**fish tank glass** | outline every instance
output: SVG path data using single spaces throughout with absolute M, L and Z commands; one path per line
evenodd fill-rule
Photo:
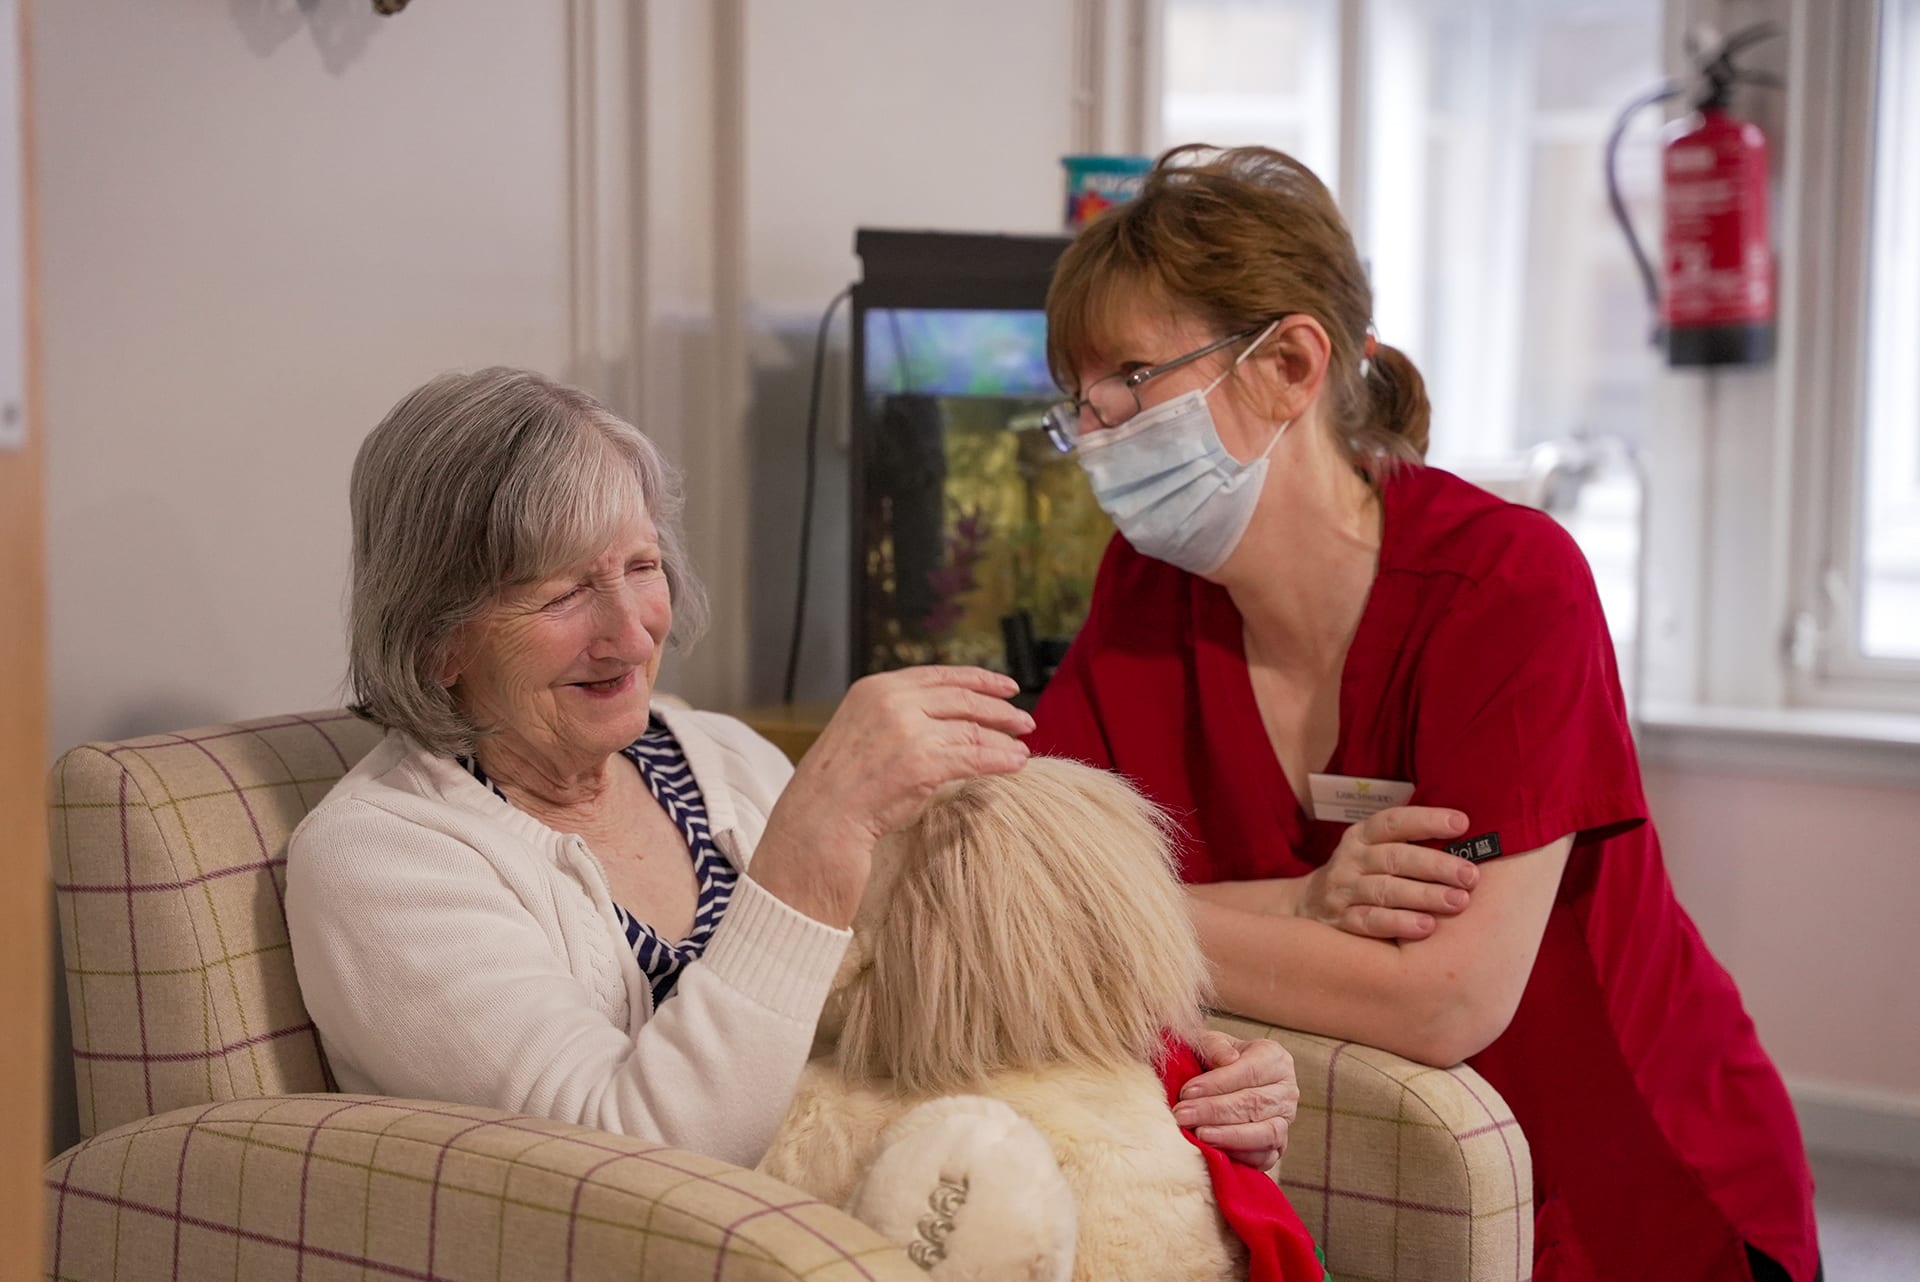
M 1019 306 L 948 306 L 958 296 L 933 288 L 920 291 L 932 305 L 860 305 L 856 291 L 856 354 L 853 676 L 928 662 L 975 664 L 1011 673 L 1029 696 L 1036 695 L 1084 619 L 1096 570 L 1113 531 L 1073 458 L 1056 450 L 1040 427 L 1043 411 L 1061 397 L 1046 366 L 1043 302 L 1049 259 Z

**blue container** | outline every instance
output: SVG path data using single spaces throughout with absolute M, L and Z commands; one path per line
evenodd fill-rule
M 1134 155 L 1089 155 L 1067 155 L 1061 160 L 1066 176 L 1066 230 L 1075 233 L 1106 209 L 1137 196 L 1153 163 L 1150 157 Z

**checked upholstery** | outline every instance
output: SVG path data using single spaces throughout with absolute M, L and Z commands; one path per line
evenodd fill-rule
M 302 817 L 380 737 L 378 729 L 344 712 L 291 717 L 75 749 L 56 763 L 51 782 L 51 837 L 59 920 L 69 992 L 81 1132 L 87 1136 L 184 1105 L 331 1089 L 315 1029 L 300 999 L 281 905 L 287 840 Z
M 55 765 L 50 786 L 53 861 L 83 1141 L 46 1167 L 46 1265 L 58 1282 L 152 1279 L 563 1279 L 894 1279 L 919 1275 L 905 1255 L 850 1218 L 766 1177 L 687 1152 L 590 1129 L 463 1105 L 333 1094 L 316 1032 L 301 1003 L 281 908 L 287 839 L 298 822 L 380 733 L 336 709 L 75 748 Z M 1370 1048 L 1222 1018 L 1215 1022 L 1241 1036 L 1274 1035 L 1296 1056 L 1304 1099 L 1280 1179 L 1341 1281 L 1424 1278 L 1516 1282 L 1531 1272 L 1531 1182 L 1526 1145 L 1502 1100 L 1471 1069 L 1432 1070 Z
M 1513 1282 L 1531 1277 L 1533 1250 L 1532 1178 L 1529 1148 L 1505 1102 L 1477 1072 L 1464 1065 L 1438 1070 L 1380 1049 L 1218 1015 L 1210 1023 L 1240 1038 L 1272 1037 L 1294 1056 L 1301 1090 L 1300 1107 L 1277 1180 L 1325 1254 L 1337 1282 L 1376 1282 L 1453 1279 Z

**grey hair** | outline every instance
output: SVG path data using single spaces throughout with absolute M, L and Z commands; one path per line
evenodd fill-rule
M 484 615 L 503 591 L 543 579 L 602 553 L 632 512 L 635 490 L 656 527 L 673 610 L 672 643 L 684 649 L 704 631 L 708 617 L 706 594 L 687 557 L 680 524 L 684 501 L 679 475 L 646 436 L 587 393 L 529 371 L 498 367 L 439 376 L 404 397 L 364 440 L 353 467 L 350 488 L 353 535 L 348 678 L 355 711 L 380 725 L 405 731 L 434 752 L 468 754 L 488 729 L 474 723 L 439 677 L 459 630 Z

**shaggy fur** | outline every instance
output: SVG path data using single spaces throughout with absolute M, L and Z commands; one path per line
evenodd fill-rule
M 937 1097 L 970 1092 L 1004 1101 L 1042 1132 L 1078 1201 L 1079 1229 L 1074 1279 L 1147 1277 L 1208 1282 L 1245 1274 L 1244 1250 L 1220 1217 L 1201 1155 L 1177 1130 L 1154 1066 L 1164 1029 L 1183 1035 L 1199 1028 L 1207 972 L 1173 868 L 1167 822 L 1117 776 L 1064 761 L 1035 758 L 1016 774 L 971 780 L 938 793 L 911 825 L 882 845 L 833 1018 L 841 1023 L 837 1048 L 812 1062 L 762 1169 L 833 1204 L 844 1205 L 876 1157 L 883 1131 L 918 1104 Z

